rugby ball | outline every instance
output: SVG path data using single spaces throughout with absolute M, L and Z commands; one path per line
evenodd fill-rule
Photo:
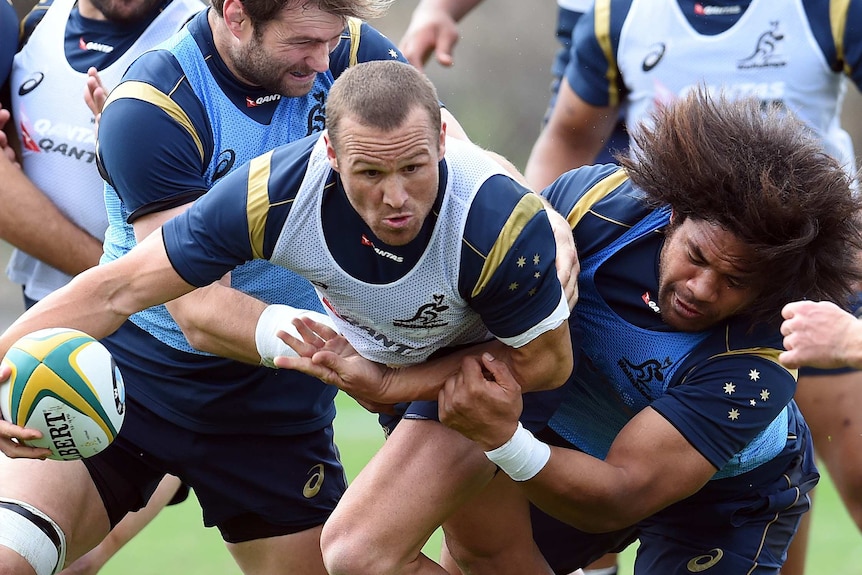
M 34 332 L 18 340 L 8 351 L 1 363 L 11 368 L 11 377 L 0 385 L 0 415 L 6 420 L 21 426 L 39 430 L 43 435 L 42 439 L 26 441 L 28 446 L 49 448 L 52 452 L 50 459 L 73 460 L 89 457 L 103 450 L 114 440 L 122 425 L 125 412 L 125 392 L 122 377 L 109 351 L 98 341 L 81 331 L 65 328 L 51 328 Z

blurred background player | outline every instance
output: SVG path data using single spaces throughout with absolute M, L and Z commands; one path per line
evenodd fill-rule
M 199 0 L 136 0 L 125 4 L 111 0 L 82 0 L 75 2 L 45 0 L 33 8 L 22 23 L 21 47 L 14 59 L 8 94 L 16 130 L 9 129 L 12 142 L 17 147 L 23 172 L 4 161 L 0 167 L 0 195 L 5 207 L 0 218 L 0 236 L 17 247 L 7 269 L 10 279 L 22 285 L 26 307 L 65 283 L 76 273 L 97 264 L 107 223 L 102 181 L 95 164 L 95 143 L 92 115 L 83 100 L 88 67 L 98 68 L 107 87 L 113 87 L 135 57 L 176 33 L 193 14 L 205 7 Z M 131 515 L 113 529 L 104 542 L 70 567 L 66 574 L 94 574 L 167 503 L 183 501 L 188 492 L 175 477 L 167 476 L 144 509 Z M 18 25 L 9 39 L 18 44 Z
M 598 0 L 576 27 L 573 38 L 573 54 L 552 115 L 536 141 L 524 172 L 530 183 L 539 190 L 570 168 L 595 162 L 613 131 L 619 111 L 625 107 L 630 130 L 657 108 L 701 84 L 732 96 L 757 95 L 765 106 L 785 108 L 802 118 L 822 140 L 826 149 L 854 172 L 855 156 L 849 135 L 840 127 L 840 114 L 848 78 L 858 87 L 862 86 L 862 1 L 831 2 L 824 0 L 784 0 L 775 3 L 758 0 L 727 0 L 704 2 L 689 0 Z M 822 459 L 857 526 L 862 526 L 862 374 L 847 369 L 832 373 L 805 369 L 800 378 L 796 399 L 811 428 L 818 456 Z M 800 575 L 804 566 L 808 514 L 784 568 L 785 575 Z
M 454 65 L 454 50 L 460 36 L 458 22 L 484 0 L 420 0 L 412 13 L 410 22 L 399 43 L 404 56 L 413 64 L 422 70 L 432 54 L 440 65 L 447 67 Z M 550 100 L 542 123 L 546 122 L 555 104 L 561 81 L 570 58 L 573 29 L 578 20 L 592 5 L 592 0 L 557 0 L 558 7 L 555 32 L 555 37 L 559 45 L 551 66 Z M 603 162 L 614 162 L 613 151 L 626 149 L 628 142 L 622 115 L 613 134 L 600 156 Z

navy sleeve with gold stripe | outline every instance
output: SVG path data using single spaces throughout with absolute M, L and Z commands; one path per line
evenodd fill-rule
M 572 227 L 578 252 L 582 259 L 607 245 L 650 211 L 628 179 L 625 173 L 619 166 L 609 164 L 577 168 L 562 175 L 542 192 L 554 208 L 567 219 Z
M 459 288 L 462 295 L 482 318 L 489 330 L 497 337 L 514 337 L 525 333 L 526 329 L 547 318 L 560 302 L 561 289 L 555 270 L 556 247 L 550 225 L 539 198 L 505 176 L 494 176 L 484 183 L 476 195 L 467 218 L 462 245 L 461 273 L 459 277 Z
M 781 337 L 777 330 L 762 326 L 751 332 L 749 324 L 742 319 L 730 322 L 722 329 L 718 329 L 696 349 L 677 373 L 667 392 L 650 406 L 661 414 L 708 460 L 719 469 L 773 421 L 791 400 L 796 388 L 795 373 L 780 365 L 776 359 L 781 350 Z
M 360 62 L 380 60 L 396 60 L 407 64 L 406 59 L 394 44 L 385 36 L 367 23 L 352 20 L 340 44 L 330 56 L 330 68 L 333 78 L 337 78 L 347 68 Z
M 205 193 L 208 188 L 204 173 L 213 153 L 214 144 L 207 113 L 188 82 L 180 65 L 169 52 L 156 49 L 137 59 L 126 74 L 125 81 L 112 92 L 110 103 L 104 108 L 99 127 L 98 161 L 104 177 L 116 189 L 130 214 L 130 222 L 144 215 L 189 203 Z
M 291 208 L 291 200 L 299 190 L 306 170 L 311 150 L 320 136 L 313 135 L 278 148 L 239 167 L 218 182 L 188 210 L 165 224 L 163 234 L 167 252 L 174 268 L 185 281 L 199 287 L 212 283 L 237 266 L 253 259 L 266 259 L 270 257 Z

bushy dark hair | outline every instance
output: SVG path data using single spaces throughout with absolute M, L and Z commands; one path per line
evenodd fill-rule
M 385 14 L 395 0 L 243 0 L 242 5 L 256 31 L 260 32 L 261 28 L 267 23 L 275 19 L 282 10 L 289 7 L 315 8 L 327 13 L 346 18 L 352 17 L 367 20 L 379 17 Z M 221 18 L 225 0 L 212 0 L 211 5 Z
M 854 191 L 854 177 L 835 159 L 827 154 L 811 129 L 785 109 L 763 105 L 755 98 L 731 100 L 721 94 L 712 96 L 702 87 L 660 109 L 632 135 L 633 145 L 630 154 L 617 157 L 633 181 L 654 205 L 670 205 L 678 222 L 691 217 L 716 224 L 737 236 L 752 249 L 747 267 L 756 270 L 754 283 L 759 292 L 746 313 L 758 321 L 779 322 L 782 305 L 799 299 L 828 300 L 846 306 L 862 277 L 860 219 L 862 201 Z

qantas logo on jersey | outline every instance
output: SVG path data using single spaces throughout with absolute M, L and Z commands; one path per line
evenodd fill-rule
M 402 256 L 399 256 L 388 251 L 382 250 L 376 247 L 373 242 L 369 240 L 365 234 L 362 234 L 361 239 L 361 245 L 371 247 L 378 256 L 386 258 L 391 260 L 397 263 L 403 263 L 404 260 Z
M 86 51 L 94 51 L 101 52 L 106 54 L 110 54 L 114 51 L 114 47 L 109 45 L 96 42 L 87 42 L 82 36 L 79 40 L 79 49 Z
M 695 3 L 694 8 L 694 13 L 699 16 L 731 15 L 740 14 L 742 9 L 742 7 L 738 5 L 734 6 L 724 6 L 706 5 L 699 3 Z
M 95 134 L 93 128 L 77 126 L 66 123 L 59 123 L 55 124 L 45 118 L 34 122 L 29 127 L 23 120 L 20 124 L 20 131 L 22 135 L 22 144 L 25 150 L 32 152 L 58 153 L 73 159 L 92 164 L 95 160 Z
M 660 309 L 658 305 L 651 297 L 649 291 L 646 291 L 641 297 L 645 304 L 656 313 L 660 313 Z
M 328 299 L 324 297 L 322 300 L 323 304 L 334 313 L 339 318 L 361 331 L 363 331 L 380 344 L 384 348 L 397 354 L 407 356 L 411 354 L 416 348 L 390 340 L 385 334 L 379 332 L 373 328 L 361 324 L 356 320 L 340 313 L 336 310 Z
M 269 94 L 271 95 L 261 96 L 254 99 L 250 96 L 246 96 L 246 104 L 248 108 L 252 108 L 271 103 L 279 102 L 282 97 L 280 94 Z

